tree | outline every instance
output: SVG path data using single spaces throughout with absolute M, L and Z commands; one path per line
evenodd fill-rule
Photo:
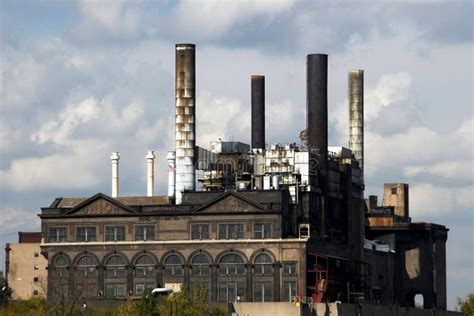
M 12 293 L 12 289 L 9 287 L 8 286 L 6 280 L 3 276 L 3 271 L 0 277 L 0 307 L 6 306 L 7 305 L 9 300 L 11 297 Z
M 474 314 L 474 292 L 470 292 L 465 299 L 457 298 L 457 311 L 458 311 L 462 312 L 464 316 L 473 316 Z

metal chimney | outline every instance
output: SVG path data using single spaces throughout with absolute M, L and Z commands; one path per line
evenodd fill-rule
M 319 175 L 321 170 L 327 171 L 328 147 L 328 108 L 327 101 L 328 55 L 324 54 L 311 54 L 307 56 L 307 142 L 312 158 L 317 160 L 315 167 Z M 312 181 L 310 178 L 310 185 L 316 185 Z
M 175 186 L 176 166 L 176 156 L 174 151 L 169 151 L 167 157 L 168 167 L 168 197 L 174 197 L 175 195 Z
M 148 151 L 146 156 L 147 164 L 147 196 L 154 196 L 154 164 L 155 156 L 154 151 Z
M 182 192 L 188 190 L 195 190 L 195 88 L 195 44 L 176 44 L 176 61 L 175 72 L 176 88 L 175 102 L 176 110 L 175 133 L 176 149 L 176 181 L 175 190 L 176 204 L 180 204 L 182 200 Z
M 355 159 L 359 162 L 359 166 L 361 171 L 361 178 L 363 182 L 364 156 L 364 70 L 350 70 L 348 76 L 349 85 L 348 89 L 349 99 L 349 147 L 354 154 Z
M 119 187 L 119 164 L 120 156 L 119 152 L 113 152 L 110 158 L 111 158 L 112 168 L 112 197 L 114 198 L 118 197 Z
M 265 149 L 265 77 L 260 75 L 252 75 L 251 78 L 251 145 L 252 149 Z

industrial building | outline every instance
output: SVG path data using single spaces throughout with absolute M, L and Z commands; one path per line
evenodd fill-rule
M 208 148 L 196 147 L 196 115 L 195 44 L 176 44 L 175 149 L 168 153 L 169 183 L 167 196 L 154 196 L 154 151 L 147 152 L 147 196 L 121 196 L 119 189 L 119 153 L 112 153 L 112 195 L 100 194 L 84 198 L 57 197 L 50 206 L 41 209 L 42 240 L 41 252 L 48 261 L 48 298 L 54 300 L 61 296 L 82 298 L 92 301 L 140 296 L 147 288 L 168 287 L 177 290 L 184 284 L 192 286 L 199 284 L 206 288 L 209 302 L 280 302 L 302 298 L 316 302 L 344 302 L 404 306 L 414 306 L 414 298 L 418 293 L 423 296 L 425 308 L 446 309 L 446 243 L 448 229 L 441 225 L 413 222 L 409 215 L 408 184 L 385 184 L 383 202 L 379 205 L 375 196 L 364 197 L 364 71 L 352 70 L 348 72 L 349 123 L 348 146 L 328 146 L 328 56 L 324 54 L 307 55 L 307 80 L 306 129 L 294 137 L 299 141 L 291 144 L 267 144 L 265 140 L 265 76 L 251 76 L 251 145 L 235 141 L 216 141 Z

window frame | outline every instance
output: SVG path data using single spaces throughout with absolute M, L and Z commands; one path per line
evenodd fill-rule
M 273 302 L 274 300 L 274 282 L 272 281 L 267 281 L 255 280 L 253 283 L 253 302 Z M 266 289 L 270 291 L 270 297 L 267 298 L 270 300 L 266 300 L 266 292 L 265 287 L 268 286 L 270 287 Z M 257 297 L 257 289 L 261 289 L 262 290 L 260 294 L 261 296 L 259 300 Z
M 126 226 L 124 225 L 106 225 L 104 228 L 105 231 L 104 236 L 104 241 L 109 242 L 125 241 L 126 239 Z M 113 229 L 113 239 L 109 240 L 108 241 L 109 232 L 108 234 L 108 229 Z M 118 228 L 123 229 L 123 239 L 118 239 L 117 237 L 119 236 L 118 229 L 120 229 Z
M 156 240 L 156 225 L 154 224 L 137 224 L 139 225 L 134 225 L 134 231 L 133 233 L 134 241 L 152 241 Z M 142 228 L 147 228 L 147 227 L 150 228 L 151 227 L 152 228 L 152 232 L 148 233 L 147 229 L 145 229 L 145 233 L 143 235 L 143 239 L 138 239 L 137 236 L 137 229 Z M 151 238 L 148 237 L 150 236 Z
M 273 223 L 271 222 L 257 222 L 253 223 L 253 238 L 256 239 L 271 239 L 273 236 Z M 262 225 L 262 229 L 261 230 L 257 230 L 256 225 Z M 267 224 L 269 227 L 269 229 L 264 228 Z M 266 234 L 269 230 L 269 235 L 267 238 Z M 260 233 L 260 236 L 257 236 L 257 231 Z
M 95 225 L 79 225 L 81 226 L 76 226 L 76 242 L 96 242 L 97 240 L 97 226 Z M 85 240 L 80 240 L 79 236 L 79 230 L 81 229 L 85 229 Z M 93 240 L 87 236 L 91 235 L 88 232 L 89 229 L 93 229 L 94 233 L 94 235 L 93 233 L 94 239 Z
M 218 229 L 217 234 L 218 240 L 240 240 L 245 239 L 245 234 L 246 228 L 245 223 L 239 222 L 234 222 L 232 223 L 218 223 Z M 237 230 L 236 233 L 236 238 L 232 238 L 231 234 L 233 233 L 228 228 L 232 226 L 241 226 L 242 228 L 241 230 Z M 225 227 L 225 237 L 221 239 L 221 227 Z M 241 236 L 239 236 L 240 234 L 241 232 Z
M 274 274 L 274 268 L 273 266 L 274 262 L 271 255 L 267 254 L 269 253 L 261 252 L 263 253 L 260 253 L 256 256 L 255 257 L 253 261 L 254 269 L 254 275 L 257 276 L 270 276 Z M 270 262 L 267 262 L 263 263 L 257 262 L 257 258 L 264 256 L 265 256 L 270 259 Z M 266 270 L 269 268 L 269 271 Z
M 175 253 L 172 253 L 167 255 L 163 261 L 163 276 L 168 277 L 180 277 L 184 276 L 184 274 L 183 259 L 179 255 Z M 174 256 L 179 259 L 180 263 L 167 263 L 167 260 Z M 171 271 L 171 273 L 168 272 Z
M 67 226 L 51 226 L 53 227 L 48 227 L 47 232 L 48 243 L 63 243 L 68 241 L 68 231 Z M 52 230 L 56 230 L 55 238 L 55 241 L 51 241 L 52 237 L 51 232 Z M 58 234 L 60 229 L 64 229 L 64 233 L 65 232 L 64 236 Z M 60 237 L 63 237 L 64 239 L 63 241 Z
M 209 240 L 210 238 L 210 234 L 209 223 L 191 223 L 190 226 L 191 236 L 191 240 Z M 199 231 L 198 232 L 199 238 L 194 238 L 194 229 L 195 227 L 199 227 Z M 203 234 L 202 227 L 205 227 L 203 226 L 207 227 L 207 239 L 205 235 L 204 238 L 203 239 Z
M 297 280 L 292 280 L 294 281 L 288 280 L 284 280 L 282 285 L 282 295 L 281 297 L 283 302 L 287 302 L 291 301 L 291 297 L 294 296 L 296 296 L 298 293 L 298 284 Z M 290 285 L 289 287 L 288 288 L 289 291 L 287 293 L 286 284 Z M 293 283 L 294 284 L 294 288 L 291 286 Z M 293 294 L 293 289 L 294 291 L 294 295 L 290 295 Z M 287 300 L 284 299 L 287 297 Z
M 192 257 L 190 262 L 191 264 L 191 276 L 196 277 L 206 277 L 211 275 L 211 270 L 210 266 L 211 264 L 211 260 L 208 255 L 207 255 L 203 253 L 197 253 Z M 207 259 L 207 263 L 195 263 L 195 259 L 199 256 L 203 256 Z M 203 269 L 208 272 L 203 273 Z M 197 271 L 199 271 L 198 275 Z
M 298 274 L 298 270 L 297 263 L 296 261 L 286 261 L 282 263 L 283 268 L 282 266 L 283 275 L 288 276 L 295 276 Z M 290 265 L 294 265 L 294 270 L 289 269 L 291 270 L 288 273 L 285 268 L 288 266 L 292 266 Z

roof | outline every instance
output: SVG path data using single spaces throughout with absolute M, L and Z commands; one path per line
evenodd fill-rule
M 144 206 L 145 205 L 164 205 L 169 204 L 169 198 L 166 196 L 150 196 L 152 197 L 144 196 L 131 196 L 129 197 L 123 197 L 111 198 L 125 205 L 129 206 L 140 205 Z M 89 199 L 84 197 L 78 198 L 69 198 L 59 197 L 52 203 L 50 207 L 55 208 L 71 208 L 75 207 L 80 204 Z
M 18 232 L 19 238 L 19 243 L 41 243 L 42 233 L 40 232 Z

